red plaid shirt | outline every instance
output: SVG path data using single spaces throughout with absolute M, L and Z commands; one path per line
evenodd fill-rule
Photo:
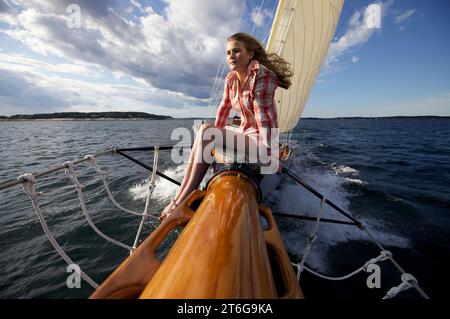
M 252 60 L 248 68 L 247 76 L 243 89 L 240 88 L 239 80 L 236 72 L 229 72 L 226 78 L 223 97 L 216 116 L 215 126 L 222 128 L 226 125 L 231 108 L 234 108 L 237 112 L 241 113 L 241 120 L 240 131 L 244 134 L 255 137 L 259 135 L 265 145 L 270 148 L 270 128 L 278 128 L 277 113 L 274 98 L 275 91 L 279 83 L 276 74 L 263 65 L 259 64 L 257 60 Z

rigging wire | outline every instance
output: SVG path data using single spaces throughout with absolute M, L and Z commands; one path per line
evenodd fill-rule
M 212 119 L 215 115 L 213 112 L 215 113 L 216 109 L 219 105 L 222 96 L 223 90 L 220 84 L 224 82 L 224 78 L 223 78 L 226 68 L 226 60 L 223 56 L 221 60 L 220 60 L 212 90 L 211 92 L 210 101 L 208 105 L 207 120 Z M 253 35 L 256 28 L 256 23 L 261 14 L 261 12 L 265 2 L 265 0 L 262 0 L 258 8 L 258 12 L 256 17 L 253 22 L 251 33 Z M 241 25 L 243 22 L 242 18 L 245 10 L 246 4 L 245 0 L 242 6 L 239 20 Z M 264 43 L 270 34 L 270 27 L 269 30 L 264 38 L 262 43 Z M 270 26 L 270 23 L 267 23 L 265 27 Z M 220 72 L 220 76 L 217 76 L 219 74 Z
M 297 278 L 299 279 L 301 273 L 304 269 L 321 278 L 331 280 L 344 280 L 358 273 L 366 268 L 370 264 L 383 260 L 390 260 L 400 273 L 402 282 L 399 286 L 391 288 L 383 299 L 395 297 L 398 293 L 411 287 L 414 287 L 419 294 L 425 299 L 429 299 L 429 297 L 419 285 L 417 279 L 413 276 L 405 271 L 397 262 L 390 251 L 386 250 L 374 237 L 369 231 L 366 226 L 357 220 L 351 215 L 329 200 L 297 176 L 287 168 L 283 168 L 282 172 L 304 187 L 321 200 L 319 211 L 319 213 L 316 218 L 316 223 L 313 230 L 310 234 L 309 238 L 309 242 L 300 263 L 292 264 L 298 268 Z M 331 207 L 334 208 L 337 212 L 351 220 L 363 231 L 367 234 L 369 238 L 381 251 L 380 256 L 376 259 L 371 259 L 362 267 L 346 276 L 334 277 L 326 276 L 315 272 L 304 266 L 305 261 L 313 244 L 317 237 L 318 224 L 319 224 L 324 203 L 327 204 Z
M 218 70 L 217 70 L 209 101 L 206 121 L 209 123 L 209 120 L 215 117 L 215 113 L 222 96 L 222 86 L 220 85 L 224 80 L 224 75 L 226 68 L 226 57 L 223 55 L 219 62 Z M 245 9 L 248 0 L 244 0 L 243 5 L 242 3 L 239 19 L 239 24 L 242 24 L 242 19 Z M 220 73 L 220 76 L 217 75 Z
M 354 218 L 351 214 L 347 213 L 313 188 L 288 169 L 284 167 L 282 172 L 310 191 L 313 194 L 321 199 L 321 203 L 314 228 L 310 234 L 308 246 L 299 264 L 292 264 L 298 268 L 297 276 L 299 277 L 303 269 L 321 278 L 331 280 L 344 280 L 366 269 L 368 265 L 387 259 L 391 261 L 394 265 L 401 273 L 401 284 L 393 287 L 386 293 L 384 299 L 393 298 L 399 293 L 412 287 L 425 299 L 429 298 L 419 285 L 417 279 L 413 276 L 405 271 L 396 261 L 390 252 L 385 249 L 373 236 L 363 224 Z M 319 222 L 325 222 L 329 222 L 353 225 L 357 226 L 367 234 L 371 241 L 377 245 L 381 252 L 379 257 L 370 260 L 364 265 L 357 270 L 347 275 L 338 277 L 331 277 L 315 272 L 306 266 L 305 262 L 309 252 L 317 236 L 317 232 L 319 227 Z M 79 196 L 80 203 L 86 218 L 91 227 L 98 235 L 111 242 L 126 249 L 133 251 L 136 247 L 142 225 L 147 214 L 148 205 L 148 201 L 154 188 L 154 184 L 157 173 L 159 147 L 155 146 L 155 153 L 153 167 L 145 167 L 152 170 L 152 180 L 149 194 L 147 198 L 145 211 L 133 247 L 123 244 L 107 236 L 97 229 L 93 223 L 87 211 L 81 191 L 83 187 L 79 182 L 74 169 L 74 164 L 84 162 L 80 160 L 73 162 L 65 162 L 63 165 L 66 171 L 66 175 L 70 178 L 75 185 Z M 36 177 L 32 174 L 25 174 L 18 177 L 26 194 L 30 197 L 32 204 L 46 235 L 59 255 L 69 264 L 73 263 L 71 259 L 67 256 L 52 234 L 49 230 L 39 206 L 37 199 L 40 194 L 35 191 L 36 181 Z M 333 208 L 338 212 L 352 221 L 350 222 L 335 220 L 327 220 L 320 218 L 325 204 Z M 95 288 L 99 287 L 91 278 L 82 272 L 81 276 Z M 131 148 L 127 150 L 148 150 L 149 146 L 139 148 Z M 295 218 L 294 215 L 282 214 L 277 214 L 284 217 L 290 217 Z M 311 220 L 311 218 L 306 216 L 297 216 L 297 218 L 307 219 Z M 92 159 L 92 155 L 88 155 L 83 159 Z M 124 155 L 123 152 L 112 149 L 117 153 Z M 163 146 L 162 149 L 168 149 L 170 146 Z M 130 156 L 125 156 L 132 160 Z M 52 169 L 53 172 L 58 169 Z
M 254 29 L 255 31 L 256 24 L 260 16 L 262 7 L 264 4 L 265 0 L 262 0 L 260 5 L 258 9 L 258 12 L 254 20 L 254 23 L 252 29 L 251 34 L 254 34 Z

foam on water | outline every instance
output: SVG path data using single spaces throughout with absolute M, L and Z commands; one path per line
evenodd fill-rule
M 450 224 L 448 209 L 450 170 L 449 162 L 450 128 L 448 119 L 436 120 L 305 120 L 292 132 L 295 160 L 292 170 L 345 210 L 364 223 L 377 240 L 388 249 L 392 246 L 398 247 L 406 262 L 399 261 L 401 265 L 412 269 L 426 291 L 434 298 L 448 298 L 449 281 L 446 261 Z M 167 145 L 167 133 L 179 126 L 190 127 L 191 120 L 171 120 L 167 121 L 48 121 L 3 122 L 0 143 L 3 149 L 1 180 L 13 179 L 27 171 L 43 171 L 64 161 L 77 159 L 82 153 L 99 151 L 110 146 L 143 146 L 149 143 Z M 65 284 L 67 277 L 66 268 L 45 237 L 28 200 L 18 186 L 0 193 L 1 222 L 4 231 L 0 233 L 1 248 L 0 260 L 0 298 L 84 298 L 91 292 L 88 288 L 68 290 Z M 104 279 L 128 254 L 100 238 L 90 230 L 81 213 L 75 189 L 61 173 L 39 179 L 38 191 L 45 191 L 39 201 L 51 229 L 73 259 L 90 275 Z M 367 236 L 354 226 L 322 223 L 317 238 L 306 264 L 326 274 L 339 275 L 348 271 L 341 268 L 338 259 L 351 259 L 351 268 L 362 265 L 378 249 L 368 244 Z M 88 207 L 100 229 L 113 238 L 126 242 L 132 242 L 139 220 L 119 214 L 110 202 L 99 179 L 94 182 L 85 182 L 94 175 L 91 168 L 83 170 L 81 165 L 76 167 L 82 183 L 87 186 L 84 191 Z M 108 183 L 118 202 L 125 208 L 142 207 L 148 190 L 148 173 L 121 157 L 107 156 L 100 158 L 98 163 L 111 174 Z M 316 216 L 320 200 L 286 179 L 269 201 L 281 212 Z M 313 222 L 276 217 L 285 243 L 294 260 L 298 261 L 304 250 Z M 152 201 L 152 214 L 162 209 L 176 192 L 177 187 L 159 177 Z M 185 165 L 171 167 L 163 172 L 181 181 L 184 174 Z M 335 296 L 342 296 L 355 287 L 344 283 Z M 327 208 L 322 217 L 346 219 Z M 167 157 L 161 152 L 161 162 L 168 163 Z M 145 159 L 151 164 L 151 157 Z
M 356 175 L 359 173 L 358 170 L 355 169 L 348 166 L 342 165 L 337 165 L 336 163 L 332 163 L 331 167 L 336 174 L 349 174 Z
M 352 184 L 365 185 L 366 183 L 359 179 L 345 178 L 345 179 L 344 183 L 348 184 Z
M 359 185 L 364 183 L 363 181 L 350 179 L 336 174 L 334 170 L 317 167 L 306 166 L 306 159 L 314 158 L 313 154 L 309 154 L 303 161 L 296 161 L 290 170 L 294 172 L 300 172 L 299 176 L 305 181 L 345 211 L 355 216 L 354 212 L 350 211 L 350 195 L 343 186 L 350 181 Z M 321 223 L 319 227 L 318 238 L 315 242 L 307 260 L 307 265 L 314 269 L 327 273 L 333 273 L 333 262 L 327 257 L 337 244 L 347 242 L 351 240 L 364 241 L 369 241 L 367 234 L 354 226 L 326 223 Z M 316 217 L 320 206 L 320 200 L 302 187 L 286 180 L 279 186 L 279 190 L 273 193 L 274 210 L 279 212 Z M 289 252 L 301 257 L 308 242 L 308 235 L 314 226 L 314 222 L 289 220 L 285 222 L 295 223 L 294 230 L 284 231 L 282 235 Z M 367 228 L 376 240 L 385 245 L 407 248 L 409 244 L 409 240 L 393 233 L 374 217 L 357 217 Z M 340 220 L 349 220 L 327 205 L 321 217 Z M 361 260 L 361 265 L 367 261 Z
M 311 152 L 302 159 L 297 159 L 291 168 L 292 172 L 301 172 L 301 178 L 325 196 L 347 212 L 353 213 L 349 208 L 349 200 L 351 195 L 345 190 L 344 185 L 350 183 L 362 185 L 363 181 L 340 176 L 332 169 L 315 168 L 308 165 L 305 161 L 317 158 Z M 367 241 L 369 240 L 366 234 L 354 226 L 325 223 L 321 223 L 319 228 L 318 237 L 309 255 L 307 264 L 314 269 L 325 272 L 333 272 L 332 262 L 327 257 L 329 253 L 337 244 L 346 242 L 350 240 Z M 273 211 L 316 217 L 321 201 L 305 189 L 285 179 L 280 185 L 278 190 L 273 192 L 269 201 L 273 206 Z M 307 237 L 313 226 L 314 222 L 295 222 L 294 230 L 284 231 L 282 235 L 288 251 L 298 256 L 302 255 L 307 243 Z M 381 244 L 406 248 L 409 244 L 408 240 L 390 232 L 374 215 L 373 218 L 364 217 L 358 218 Z M 164 206 L 176 193 L 178 186 L 162 178 L 158 177 L 156 186 L 152 198 Z M 144 201 L 148 193 L 149 180 L 145 180 L 129 189 L 134 199 Z M 182 164 L 165 170 L 163 173 L 179 181 L 183 179 L 187 164 Z M 322 217 L 345 221 L 349 220 L 326 205 Z M 212 174 L 210 169 L 204 180 L 208 181 Z M 361 260 L 361 265 L 366 261 Z M 347 168 L 347 172 L 352 170 Z
M 354 215 L 350 208 L 351 195 L 346 191 L 344 186 L 349 184 L 362 185 L 367 184 L 360 179 L 347 177 L 357 176 L 359 172 L 349 166 L 336 164 L 328 165 L 307 148 L 302 148 L 301 152 L 294 160 L 290 169 L 294 172 L 301 172 L 300 177 L 306 182 L 344 210 Z M 328 257 L 331 250 L 338 244 L 354 240 L 361 241 L 369 241 L 367 234 L 353 226 L 325 223 L 321 223 L 319 228 L 318 237 L 309 255 L 307 263 L 311 268 L 324 272 L 333 272 L 332 262 Z M 268 201 L 272 206 L 273 210 L 278 212 L 316 217 L 321 201 L 304 188 L 292 183 L 286 177 L 277 190 L 273 192 Z M 393 233 L 374 217 L 357 217 L 381 244 L 405 248 L 409 246 L 409 240 Z M 288 251 L 298 256 L 302 256 L 307 243 L 308 235 L 314 225 L 314 222 L 295 222 L 294 230 L 284 230 L 282 235 Z M 155 189 L 152 198 L 160 204 L 165 205 L 175 196 L 178 186 L 158 176 Z M 144 201 L 148 193 L 149 180 L 143 180 L 142 182 L 133 186 L 129 190 L 135 200 Z M 163 173 L 176 180 L 182 181 L 188 164 L 182 164 L 164 170 Z M 326 204 L 322 217 L 345 221 L 349 220 L 327 205 Z M 207 181 L 213 175 L 210 169 L 203 181 Z M 321 165 L 320 166 L 310 165 L 312 161 Z M 361 260 L 361 265 L 366 261 Z
M 156 182 L 156 186 L 152 195 L 152 198 L 160 203 L 164 204 L 169 202 L 175 195 L 179 187 L 179 186 L 163 178 L 158 176 Z M 129 190 L 130 194 L 132 194 L 134 200 L 143 200 L 145 201 L 150 183 L 149 178 L 133 186 Z M 162 173 L 178 181 L 182 181 L 187 167 L 187 163 L 184 163 L 167 169 Z M 211 167 L 207 172 L 200 186 L 201 189 L 205 186 L 205 182 L 209 180 L 213 174 Z
M 167 202 L 175 196 L 178 186 L 167 180 L 163 178 L 158 176 L 156 180 L 156 186 L 153 192 L 152 197 L 159 202 Z M 134 200 L 145 200 L 148 192 L 148 188 L 150 183 L 150 179 L 146 179 L 130 188 L 129 191 L 132 195 Z M 182 181 L 187 164 L 182 164 L 165 170 L 164 169 L 163 173 L 168 176 L 178 181 Z

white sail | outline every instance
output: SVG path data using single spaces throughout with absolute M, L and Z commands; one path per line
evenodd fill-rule
M 334 34 L 341 12 L 344 0 L 280 0 L 277 9 L 267 46 L 267 51 L 277 53 L 291 64 L 294 73 L 291 86 L 288 90 L 278 89 L 275 96 L 277 106 L 280 134 L 289 131 L 295 127 L 300 118 L 320 68 L 325 58 Z

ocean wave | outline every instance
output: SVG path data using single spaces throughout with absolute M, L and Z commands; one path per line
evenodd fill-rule
M 351 167 L 343 165 L 338 165 L 334 163 L 331 166 L 331 167 L 336 174 L 351 174 L 356 175 L 360 172 L 359 171 Z
M 163 178 L 158 176 L 156 182 L 156 186 L 152 194 L 152 198 L 156 200 L 161 203 L 165 203 L 172 199 L 175 196 L 179 186 Z M 137 184 L 132 186 L 129 191 L 132 196 L 134 200 L 145 200 L 147 195 L 150 184 L 150 180 L 148 179 Z M 170 177 L 175 180 L 181 182 L 186 172 L 187 164 L 181 164 L 174 167 L 169 168 L 163 171 L 163 175 L 164 174 Z M 207 172 L 200 186 L 201 187 L 205 186 L 204 180 L 205 181 L 209 180 L 213 174 L 211 167 Z
M 335 166 L 333 170 L 326 167 L 314 167 L 305 162 L 297 161 L 291 171 L 300 172 L 300 177 L 318 191 L 348 213 L 354 215 L 350 207 L 354 195 L 349 194 L 344 186 L 349 183 L 360 185 L 365 185 L 363 181 L 359 179 L 349 178 L 336 174 L 336 170 L 356 174 L 357 170 L 346 166 Z M 354 226 L 325 223 L 320 223 L 318 238 L 308 258 L 308 264 L 317 271 L 334 273 L 334 263 L 329 257 L 331 252 L 337 245 L 351 241 L 369 241 L 366 234 Z M 289 181 L 280 186 L 280 190 L 274 193 L 273 207 L 274 211 L 305 216 L 316 217 L 320 206 L 320 200 L 305 189 Z M 280 229 L 285 243 L 290 254 L 301 258 L 307 243 L 308 235 L 314 225 L 314 222 L 300 222 L 280 220 Z M 409 240 L 392 232 L 388 225 L 378 221 L 375 217 L 367 216 L 358 219 L 369 229 L 376 240 L 385 245 L 406 248 L 410 245 Z M 326 206 L 322 215 L 323 218 L 347 221 L 349 220 L 330 207 Z
M 178 186 L 167 180 L 163 178 L 158 176 L 156 180 L 156 186 L 153 192 L 152 198 L 156 199 L 160 202 L 166 202 L 175 196 Z M 148 191 L 150 184 L 150 179 L 146 179 L 132 186 L 129 191 L 132 196 L 134 200 L 145 200 L 147 196 Z M 176 180 L 181 181 L 185 173 L 186 164 L 182 164 L 175 167 L 168 168 L 162 173 Z
M 365 185 L 366 183 L 359 179 L 357 179 L 345 178 L 345 183 L 348 184 L 352 184 Z

